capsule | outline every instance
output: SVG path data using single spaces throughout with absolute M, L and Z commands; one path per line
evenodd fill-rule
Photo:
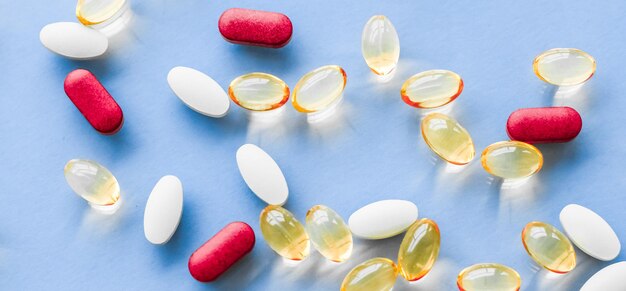
M 431 219 L 424 218 L 414 222 L 407 231 L 400 245 L 398 256 L 398 264 L 400 272 L 405 279 L 409 281 L 415 281 L 420 279 L 426 275 L 432 268 L 439 255 L 440 245 L 440 232 L 437 224 Z
M 521 279 L 518 273 L 513 269 L 504 265 L 493 263 L 482 263 L 470 266 L 462 270 L 459 274 L 457 280 L 457 285 L 460 291 L 518 291 L 521 286 Z
M 78 0 L 76 8 L 76 15 L 79 21 L 86 26 L 90 26 L 103 23 L 109 21 L 111 21 L 120 16 L 127 7 L 127 0 Z
M 398 273 L 397 268 L 393 261 L 386 258 L 373 258 L 358 265 L 347 274 L 342 283 L 340 290 L 343 291 L 356 291 L 365 290 L 388 291 L 392 289 L 395 283 Z
M 236 44 L 248 45 L 273 48 L 281 48 L 288 44 L 291 39 L 293 30 L 292 22 L 287 15 L 281 13 L 239 8 L 231 8 L 223 12 L 218 21 L 218 28 L 221 34 L 226 41 Z
M 64 168 L 65 179 L 74 192 L 94 206 L 110 206 L 115 204 L 120 198 L 120 187 L 117 180 L 109 170 L 95 161 L 79 159 L 73 159 L 68 161 Z
M 376 74 L 382 76 L 390 74 L 396 67 L 399 59 L 400 51 L 400 44 L 398 35 L 393 25 L 387 17 L 382 15 L 375 15 L 369 19 L 364 28 L 362 34 L 362 53 L 365 60 L 370 69 Z
M 573 246 L 567 237 L 555 227 L 549 224 L 535 221 L 527 224 L 522 231 L 522 240 L 524 247 L 529 255 L 536 263 L 552 272 L 559 273 L 567 273 L 574 269 L 576 265 L 576 255 Z
M 328 65 L 316 69 L 304 75 L 298 82 L 293 90 L 292 99 L 292 104 L 297 111 L 305 113 L 310 113 L 320 111 L 329 108 L 331 105 L 336 103 L 342 98 L 347 79 L 345 71 L 340 66 L 332 65 Z
M 544 107 L 542 108 L 527 108 L 514 111 L 509 117 L 507 121 L 506 128 L 508 134 L 511 139 L 528 143 L 551 143 L 568 142 L 575 138 L 580 132 L 582 128 L 582 119 L 579 113 L 571 107 Z
M 446 161 L 458 165 L 463 165 L 468 163 L 474 158 L 475 150 L 472 139 L 467 130 L 460 125 L 456 120 L 446 115 L 439 113 L 431 113 L 424 118 L 421 123 L 421 130 L 423 138 L 432 151 Z
M 246 109 L 254 111 L 269 111 L 281 107 L 288 101 L 290 92 L 288 86 L 282 80 L 275 76 L 269 74 L 256 72 L 258 73 L 251 73 L 240 76 L 233 80 L 230 84 L 228 91 L 230 98 L 238 105 Z
M 548 83 L 559 86 L 566 86 L 577 85 L 585 82 L 594 75 L 596 68 L 596 63 L 594 58 L 590 55 L 582 50 L 571 48 L 554 48 L 542 53 L 535 58 L 533 64 L 533 68 L 536 75 L 542 80 Z
M 464 86 L 462 78 L 457 74 L 451 71 L 443 70 L 429 70 L 417 74 L 406 80 L 401 88 L 401 96 L 403 101 L 409 105 L 418 108 L 422 108 L 426 109 L 439 107 L 447 104 L 453 101 L 462 93 Z
M 495 176 L 507 179 L 514 179 L 528 177 L 536 173 L 542 168 L 543 162 L 543 157 L 539 149 L 527 143 L 516 141 L 502 141 L 490 145 L 482 152 L 481 159 L 483 168 L 489 173 Z
M 294 216 L 291 212 L 279 206 L 269 205 L 261 212 L 260 219 L 260 225 L 263 236 L 266 242 L 273 250 L 284 258 L 296 261 L 304 260 L 310 254 L 310 244 L 309 237 L 303 226 Z
M 332 261 L 337 262 L 342 262 L 348 259 L 352 253 L 353 245 L 353 239 L 350 230 L 341 217 L 334 211 L 330 208 L 322 205 L 317 205 L 308 210 L 305 221 L 305 227 L 313 245 L 323 256 Z

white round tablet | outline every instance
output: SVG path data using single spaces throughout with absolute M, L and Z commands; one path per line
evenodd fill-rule
M 577 247 L 587 254 L 599 260 L 608 261 L 614 259 L 619 254 L 621 247 L 620 242 L 616 234 L 608 223 L 600 216 L 591 210 L 582 206 L 575 204 L 571 204 L 564 207 L 560 213 L 560 221 L 567 235 Z
M 80 24 L 71 22 L 59 22 L 49 24 L 43 27 L 40 32 L 40 41 L 46 48 L 53 52 L 68 58 L 82 60 L 95 58 L 101 56 L 107 51 L 109 42 L 107 37 L 102 33 L 94 29 L 86 27 Z
M 582 287 L 579 291 L 622 291 L 626 290 L 626 261 L 622 261 L 608 266 L 602 269 L 593 275 Z
M 399 234 L 405 231 L 418 217 L 418 208 L 414 203 L 404 200 L 382 200 L 367 205 L 354 212 L 349 218 L 348 224 L 353 234 L 359 237 L 367 239 L 382 239 L 391 237 Z
M 183 189 L 181 181 L 175 176 L 169 175 L 161 178 L 154 187 L 148 199 L 144 214 L 144 233 L 147 240 L 154 244 L 164 244 L 168 242 L 175 232 L 179 224 L 182 215 L 183 205 Z
M 203 73 L 194 69 L 187 67 L 179 66 L 171 69 L 168 74 L 167 79 L 169 85 L 173 91 L 183 103 L 193 110 L 201 114 L 211 117 L 218 118 L 226 115 L 230 106 L 230 100 L 227 94 L 221 86 L 210 77 Z
M 288 188 L 286 180 L 280 168 L 270 155 L 257 146 L 252 144 L 245 144 L 238 149 L 236 155 L 237 165 L 242 176 L 245 182 L 252 191 L 262 200 L 271 205 L 283 205 L 286 201 L 288 197 Z

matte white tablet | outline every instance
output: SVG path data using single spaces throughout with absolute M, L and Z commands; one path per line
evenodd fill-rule
M 250 189 L 261 199 L 267 203 L 273 205 L 283 205 L 287 200 L 289 191 L 286 180 L 280 168 L 270 155 L 257 146 L 252 144 L 245 144 L 238 149 L 236 155 L 237 165 L 244 180 Z
M 175 176 L 169 175 L 161 178 L 154 187 L 148 199 L 144 214 L 144 233 L 147 240 L 154 244 L 164 244 L 168 242 L 175 232 L 179 224 L 182 215 L 183 205 L 183 189 L 181 181 Z
M 210 77 L 203 73 L 194 69 L 186 67 L 178 66 L 170 70 L 168 74 L 167 79 L 169 85 L 173 91 L 183 103 L 193 110 L 201 114 L 211 117 L 218 118 L 226 115 L 230 106 L 230 99 L 222 87 Z
M 418 208 L 414 203 L 404 200 L 383 200 L 366 205 L 354 212 L 349 218 L 349 227 L 353 234 L 359 237 L 367 239 L 382 239 L 394 236 L 403 232 L 418 218 Z
M 53 52 L 68 58 L 82 60 L 95 58 L 101 56 L 107 51 L 109 42 L 107 37 L 102 33 L 96 30 L 89 28 L 77 23 L 69 22 L 59 22 L 49 24 L 43 27 L 40 32 L 40 41 L 46 48 Z
M 564 207 L 560 214 L 560 221 L 567 235 L 577 247 L 587 254 L 599 260 L 608 261 L 614 259 L 619 254 L 621 247 L 620 242 L 616 234 L 609 224 L 600 216 L 591 210 L 582 206 L 575 204 L 571 204 Z
M 622 291 L 626 290 L 626 262 L 622 261 L 608 266 L 602 269 L 593 275 L 582 287 L 579 291 Z

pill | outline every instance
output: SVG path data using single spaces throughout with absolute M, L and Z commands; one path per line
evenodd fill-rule
M 605 267 L 596 273 L 590 278 L 589 278 L 579 291 L 619 291 L 626 290 L 626 261 L 621 262 L 615 263 Z
M 353 247 L 353 242 L 352 233 L 339 214 L 327 206 L 321 205 L 317 205 L 308 210 L 305 221 L 305 228 L 313 245 L 323 256 L 332 261 L 337 262 L 342 262 L 348 259 L 351 255 Z
M 376 15 L 371 17 L 365 25 L 362 34 L 362 39 L 361 46 L 362 54 L 368 66 L 375 74 L 383 76 L 389 74 L 395 70 L 399 59 L 400 51 L 400 42 L 395 28 L 391 22 L 386 16 L 380 15 Z
M 575 138 L 580 132 L 582 128 L 582 120 L 580 114 L 572 108 L 568 107 L 544 107 L 540 108 L 530 108 L 520 109 L 511 113 L 507 121 L 506 128 L 508 134 L 511 139 L 529 143 L 551 143 L 566 142 Z
M 559 86 L 566 86 L 577 85 L 585 82 L 592 77 L 596 69 L 596 63 L 594 58 L 590 55 L 582 50 L 571 48 L 555 48 L 546 51 L 537 56 L 534 60 L 533 67 L 535 74 L 542 80 L 548 83 Z
M 127 7 L 127 0 L 78 0 L 76 8 L 76 15 L 79 21 L 83 24 L 89 26 L 111 21 L 120 16 Z
M 398 256 L 398 267 L 402 276 L 409 281 L 417 281 L 426 275 L 432 268 L 438 257 L 440 248 L 440 233 L 438 225 L 431 219 L 424 218 L 414 222 L 407 231 L 400 245 Z
M 40 32 L 40 40 L 44 47 L 55 53 L 68 58 L 82 60 L 90 59 L 98 57 L 102 55 L 107 51 L 109 43 L 108 38 L 102 33 L 96 30 L 89 28 L 77 23 L 67 22 L 58 22 L 49 24 L 43 27 Z
M 168 175 L 161 178 L 154 187 L 148 198 L 144 213 L 144 233 L 147 240 L 153 244 L 164 244 L 168 242 L 175 232 L 178 227 L 182 215 L 183 207 L 183 189 L 181 181 L 175 176 Z
M 421 129 L 422 135 L 426 143 L 430 148 L 434 152 L 445 161 L 458 165 L 463 165 L 468 163 L 473 160 L 475 153 L 474 145 L 471 137 L 467 130 L 463 127 L 453 118 L 444 114 L 438 113 L 431 113 L 424 118 L 421 123 Z
M 345 291 L 375 290 L 386 291 L 392 290 L 398 274 L 397 268 L 393 261 L 386 258 L 373 258 L 362 263 L 353 268 L 346 276 L 343 281 L 340 290 Z
M 232 8 L 223 12 L 218 21 L 218 27 L 221 34 L 226 41 L 237 44 L 259 46 L 273 48 L 281 48 L 288 44 L 291 39 L 293 30 L 292 23 L 288 16 L 281 13 L 239 8 Z
M 80 68 L 69 73 L 66 77 L 64 83 L 64 89 L 68 97 L 74 104 L 94 129 L 103 134 L 110 135 L 117 133 L 122 127 L 124 118 L 122 110 L 117 103 L 93 74 L 86 70 Z
M 188 269 L 193 278 L 201 282 L 210 282 L 215 280 L 237 262 L 242 259 L 245 255 L 251 252 L 255 244 L 255 235 L 253 229 L 247 224 L 243 222 L 232 222 L 218 232 L 191 255 L 188 262 Z
M 246 109 L 254 111 L 269 111 L 281 107 L 288 101 L 290 92 L 288 87 L 285 82 L 275 76 L 264 73 L 250 73 L 238 77 L 231 82 L 229 88 L 229 96 L 236 104 Z
M 518 291 L 521 286 L 521 278 L 517 271 L 505 265 L 494 263 L 482 263 L 470 266 L 462 270 L 457 277 L 457 285 L 460 291 Z
M 342 98 L 347 79 L 345 71 L 340 66 L 332 65 L 328 65 L 316 69 L 304 75 L 298 82 L 293 90 L 292 99 L 292 104 L 297 111 L 307 113 L 317 112 L 328 108 L 333 104 L 337 103 Z
M 64 168 L 64 175 L 67 182 L 74 192 L 92 205 L 99 206 L 113 206 L 120 198 L 120 187 L 117 180 L 109 170 L 95 161 L 80 159 L 73 159 L 68 161 Z
M 516 141 L 502 141 L 490 145 L 481 153 L 481 160 L 483 168 L 489 173 L 495 176 L 507 179 L 514 179 L 528 177 L 536 173 L 542 168 L 543 162 L 543 157 L 541 152 L 535 147 L 527 143 Z
M 260 227 L 265 241 L 276 253 L 287 259 L 295 261 L 303 260 L 308 257 L 310 250 L 310 239 L 304 227 L 294 216 L 291 212 L 279 206 L 270 205 L 263 209 L 260 215 Z
M 281 170 L 278 165 L 270 155 L 257 146 L 252 144 L 244 144 L 237 150 L 236 157 L 238 167 L 241 175 L 245 182 L 252 192 L 262 200 L 271 205 L 283 205 L 287 200 L 289 192 L 286 180 Z
M 418 217 L 418 208 L 414 203 L 404 200 L 382 200 L 367 205 L 354 212 L 349 218 L 348 224 L 352 233 L 357 236 L 366 239 L 383 239 L 397 235 L 405 231 Z
M 585 207 L 575 204 L 569 204 L 563 208 L 560 214 L 560 221 L 567 235 L 577 247 L 587 254 L 599 260 L 608 261 L 612 260 L 618 256 L 621 246 L 619 239 L 614 231 L 611 227 L 603 218 L 593 211 Z
M 459 75 L 451 71 L 443 70 L 430 70 L 416 74 L 405 81 L 401 88 L 401 96 L 403 101 L 409 105 L 418 108 L 436 108 L 447 104 L 453 101 L 461 94 L 464 87 L 463 81 Z
M 574 269 L 576 265 L 576 255 L 573 246 L 567 237 L 555 227 L 547 223 L 534 221 L 527 224 L 522 231 L 522 241 L 525 249 L 530 256 L 536 263 L 550 271 L 557 273 L 567 273 Z
M 195 111 L 206 116 L 218 118 L 226 115 L 229 109 L 230 103 L 228 95 L 220 85 L 210 77 L 203 73 L 194 69 L 186 67 L 179 66 L 171 69 L 168 74 L 167 79 L 169 86 L 182 102 L 190 108 Z

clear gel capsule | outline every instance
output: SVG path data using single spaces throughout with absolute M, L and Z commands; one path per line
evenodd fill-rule
M 260 225 L 263 236 L 266 242 L 273 250 L 284 258 L 296 261 L 304 260 L 310 254 L 310 243 L 309 238 L 303 226 L 294 216 L 291 212 L 279 206 L 270 205 L 261 211 L 260 220 Z
M 393 25 L 387 17 L 382 15 L 375 15 L 369 19 L 364 28 L 362 34 L 362 54 L 367 64 L 374 73 L 382 76 L 390 74 L 396 67 L 399 59 L 400 51 L 400 44 L 398 35 Z
M 342 98 L 347 79 L 345 71 L 339 66 L 333 65 L 328 65 L 316 69 L 304 75 L 298 82 L 293 90 L 292 101 L 294 108 L 300 112 L 309 113 L 320 111 L 326 109 L 331 105 L 336 103 Z
M 118 182 L 111 172 L 103 166 L 94 161 L 78 159 L 72 159 L 65 165 L 64 174 L 67 182 L 74 192 L 86 200 L 92 205 L 97 206 L 110 206 L 116 203 L 120 197 L 120 188 Z
M 596 69 L 596 63 L 594 58 L 590 55 L 582 50 L 571 48 L 555 48 L 544 52 L 537 56 L 533 63 L 533 68 L 536 75 L 542 80 L 548 83 L 559 86 L 569 86 L 583 83 L 592 77 Z
M 230 84 L 228 91 L 230 98 L 238 105 L 246 109 L 254 111 L 269 111 L 283 106 L 288 100 L 290 92 L 288 86 L 282 80 L 275 76 L 269 74 L 256 72 L 258 73 L 251 73 L 240 76 L 233 80 Z
M 512 179 L 528 177 L 538 172 L 541 168 L 543 164 L 543 157 L 541 152 L 535 147 L 527 143 L 516 141 L 504 141 L 492 144 L 485 149 L 481 156 L 481 161 L 484 169 L 492 175 L 507 179 Z
M 348 259 L 352 253 L 353 243 L 352 233 L 341 217 L 332 209 L 322 205 L 317 205 L 308 210 L 306 217 L 305 227 L 313 245 L 323 256 L 332 261 L 337 262 L 342 262 Z
M 454 119 L 446 115 L 439 113 L 431 113 L 424 118 L 421 123 L 421 130 L 423 138 L 432 151 L 446 161 L 458 165 L 463 165 L 468 163 L 474 158 L 475 150 L 472 139 L 468 132 Z
M 122 14 L 122 10 L 127 9 L 127 0 L 78 0 L 76 8 L 76 15 L 79 21 L 83 24 L 89 26 L 98 24 L 113 20 L 121 14 Z
M 457 280 L 457 285 L 460 291 L 518 291 L 521 286 L 521 279 L 518 273 L 513 269 L 504 265 L 493 263 L 482 263 L 470 266 L 462 270 L 459 274 Z
M 343 291 L 359 291 L 363 290 L 384 291 L 388 291 L 392 289 L 395 283 L 398 273 L 397 268 L 393 261 L 386 258 L 373 258 L 358 265 L 347 274 L 342 283 L 340 290 Z
M 576 265 L 576 256 L 573 246 L 567 237 L 555 227 L 549 224 L 535 221 L 527 224 L 522 231 L 522 241 L 525 249 L 532 259 L 541 266 L 555 273 L 567 273 L 574 269 Z
M 398 264 L 400 272 L 405 279 L 409 281 L 415 281 L 420 279 L 426 275 L 432 268 L 438 257 L 440 246 L 440 232 L 437 224 L 431 219 L 424 218 L 418 220 L 412 224 L 407 231 L 400 245 L 398 256 Z
M 407 79 L 401 88 L 401 96 L 403 101 L 409 105 L 418 108 L 434 108 L 442 106 L 455 100 L 461 93 L 464 87 L 463 81 L 459 75 L 451 71 L 443 70 L 431 70 L 419 73 Z

